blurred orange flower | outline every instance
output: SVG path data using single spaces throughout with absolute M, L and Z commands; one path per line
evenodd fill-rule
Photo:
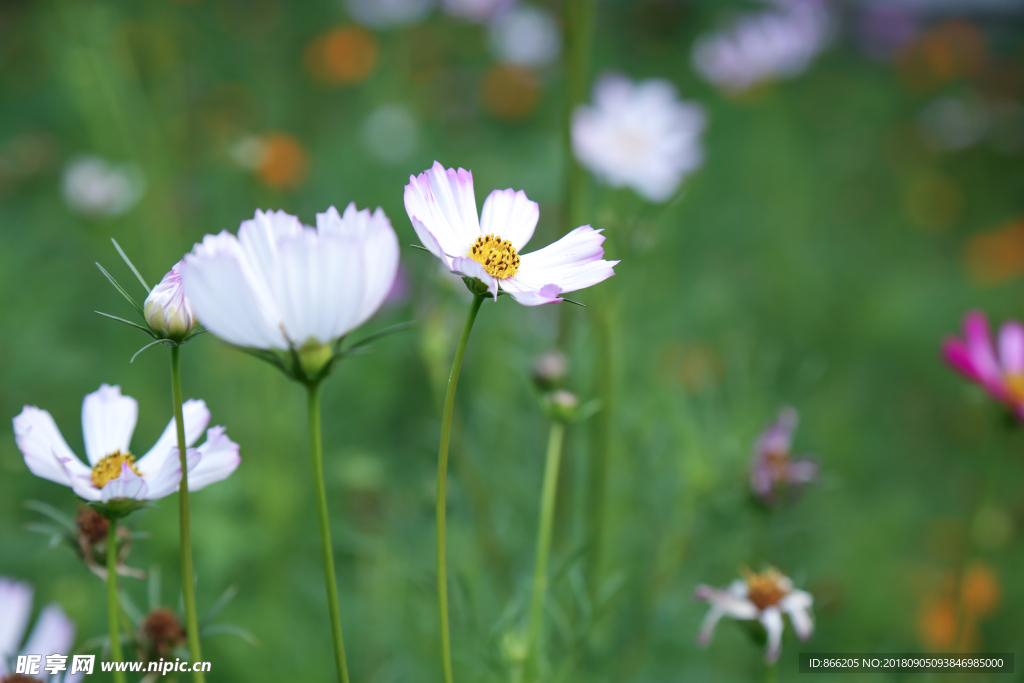
M 918 614 L 917 629 L 920 640 L 926 647 L 935 651 L 949 651 L 955 649 L 964 653 L 978 647 L 981 633 L 978 627 L 980 620 L 992 615 L 998 607 L 1001 599 L 1001 585 L 995 570 L 981 560 L 970 563 L 964 571 L 957 587 L 953 572 L 945 573 L 938 588 L 925 597 Z
M 302 184 L 308 175 L 309 165 L 308 153 L 294 137 L 286 133 L 272 133 L 264 138 L 265 146 L 257 168 L 257 176 L 267 186 L 276 189 L 292 189 Z
M 485 75 L 481 84 L 481 96 L 485 109 L 498 119 L 509 121 L 518 121 L 527 117 L 536 107 L 540 100 L 541 86 L 536 76 L 531 72 L 521 67 L 513 65 L 499 65 L 491 68 Z
M 916 90 L 929 90 L 954 80 L 975 74 L 984 65 L 988 58 L 984 34 L 973 24 L 968 21 L 958 19 L 943 23 L 924 33 L 918 39 L 904 47 L 896 57 L 896 70 L 907 85 Z
M 985 617 L 991 615 L 998 607 L 1001 597 L 1001 587 L 998 577 L 992 568 L 981 560 L 971 564 L 966 571 L 962 580 L 960 588 L 961 600 L 966 614 L 970 617 Z
M 337 27 L 326 33 L 316 37 L 307 47 L 304 56 L 305 67 L 314 79 L 325 84 L 337 86 L 355 84 L 366 80 L 372 73 L 377 63 L 379 50 L 377 40 L 372 32 L 355 25 Z
M 979 285 L 990 286 L 1001 284 L 1024 274 L 1024 218 L 1018 218 L 999 229 L 972 236 L 965 246 L 965 257 L 968 274 L 971 280 Z
M 918 635 L 923 644 L 931 650 L 942 651 L 950 649 L 956 641 L 957 631 L 957 615 L 955 602 L 948 597 L 926 602 L 921 608 L 918 620 Z

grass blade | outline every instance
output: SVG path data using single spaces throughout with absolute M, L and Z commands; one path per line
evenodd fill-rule
M 119 254 L 135 275 L 148 294 L 151 290 L 139 272 L 113 237 L 112 236 L 111 240 Z

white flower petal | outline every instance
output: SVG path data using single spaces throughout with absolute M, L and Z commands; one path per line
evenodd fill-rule
M 60 461 L 68 478 L 70 486 L 76 495 L 88 501 L 98 501 L 102 498 L 99 490 L 93 486 L 91 476 L 92 470 L 83 463 L 76 457 L 69 458 L 61 458 Z
M 66 486 L 71 485 L 59 458 L 68 458 L 77 459 L 64 440 L 51 415 L 46 411 L 33 406 L 25 406 L 20 414 L 13 419 L 16 442 L 23 455 L 29 470 L 35 475 Z
M 41 655 L 46 662 L 44 657 L 55 654 L 69 654 L 73 645 L 76 630 L 74 625 L 59 606 L 51 603 L 43 609 L 38 618 L 29 638 L 21 652 L 26 655 Z
M 106 483 L 100 491 L 100 500 L 104 503 L 108 503 L 112 500 L 118 499 L 145 500 L 149 499 L 147 483 L 143 478 L 133 472 L 127 463 L 122 463 L 120 476 Z
M 557 285 L 551 284 L 544 285 L 538 289 L 532 289 L 521 284 L 514 277 L 501 281 L 501 288 L 510 294 L 517 303 L 527 306 L 536 306 L 564 301 L 559 295 L 563 289 Z
M 4 673 L 4 663 L 8 658 L 16 653 L 23 637 L 31 614 L 33 591 L 31 584 L 17 581 L 0 576 L 0 613 L 3 617 L 0 621 L 0 676 Z
M 83 401 L 82 414 L 82 422 L 86 454 L 91 465 L 95 465 L 101 459 L 118 451 L 125 453 L 129 452 L 130 441 L 136 424 L 138 409 L 138 405 L 135 399 L 121 394 L 120 387 L 103 384 L 97 391 L 87 395 Z
M 709 602 L 711 606 L 702 623 L 698 637 L 698 644 L 705 646 L 711 642 L 716 625 L 722 617 L 727 616 L 735 619 L 746 620 L 756 618 L 758 611 L 756 606 L 735 590 L 735 586 L 731 586 L 726 590 L 719 590 L 706 585 L 698 585 L 695 591 L 695 598 Z
M 539 218 L 539 208 L 537 203 L 529 200 L 523 191 L 515 191 L 510 188 L 505 190 L 493 190 L 485 200 L 480 221 L 480 229 L 483 234 L 491 234 L 511 241 L 512 245 L 518 252 L 528 243 L 534 232 Z
M 177 447 L 172 447 L 169 457 L 163 462 L 162 468 L 155 474 L 145 476 L 147 488 L 146 499 L 155 500 L 165 497 L 179 490 L 181 479 L 181 471 L 179 453 Z M 196 448 L 187 448 L 186 453 L 186 466 L 190 472 L 198 465 L 200 457 Z
M 469 257 L 459 257 L 452 260 L 451 271 L 460 275 L 477 278 L 487 286 L 487 290 L 496 300 L 498 295 L 498 280 L 492 276 L 484 269 L 483 265 Z
M 780 606 L 789 616 L 795 632 L 801 640 L 807 640 L 813 633 L 813 621 L 810 610 L 814 600 L 810 593 L 800 590 L 793 590 L 780 601 Z
M 776 662 L 780 653 L 783 628 L 783 621 L 782 614 L 778 608 L 774 606 L 770 606 L 762 611 L 759 620 L 764 627 L 767 633 L 767 643 L 765 655 L 765 663 L 772 664 Z
M 548 285 L 556 285 L 561 293 L 575 291 L 598 283 L 614 275 L 614 266 L 620 262 L 603 260 L 604 251 L 601 245 L 604 239 L 599 230 L 595 230 L 588 226 L 581 226 L 555 242 L 537 251 L 522 256 L 519 270 L 516 275 L 502 282 L 503 288 L 511 292 L 539 292 Z
M 142 457 L 135 464 L 137 470 L 146 478 L 159 472 L 167 458 L 171 457 L 171 451 L 177 447 L 176 421 L 173 417 L 154 446 Z M 190 399 L 183 403 L 182 407 L 185 429 L 186 447 L 193 445 L 206 429 L 211 417 L 204 400 Z
M 460 256 L 466 253 L 473 242 L 481 233 L 477 213 L 471 172 L 464 169 L 446 169 L 436 160 L 432 167 L 418 176 L 410 176 L 410 181 L 405 190 L 405 206 L 411 220 L 418 220 L 435 238 L 445 253 L 451 256 Z
M 237 239 L 225 231 L 217 235 L 207 235 L 183 260 L 182 280 L 187 295 L 198 318 L 207 329 L 230 343 L 245 347 L 287 349 L 288 345 L 280 329 L 280 320 L 274 300 L 266 286 L 258 282 Z
M 197 491 L 211 484 L 225 479 L 235 471 L 241 462 L 239 454 L 239 446 L 227 437 L 224 427 L 216 426 L 207 431 L 207 440 L 197 449 L 200 459 L 198 463 L 194 468 L 189 470 L 188 487 L 190 491 Z

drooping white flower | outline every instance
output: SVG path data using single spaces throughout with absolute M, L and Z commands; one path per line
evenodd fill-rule
M 200 322 L 213 333 L 236 346 L 285 351 L 327 346 L 368 320 L 384 302 L 395 279 L 399 257 L 398 239 L 382 209 L 358 211 L 352 202 L 342 215 L 333 207 L 317 215 L 317 229 L 302 225 L 298 218 L 283 212 L 256 211 L 255 217 L 242 223 L 237 237 L 227 231 L 204 237 L 184 259 L 183 280 L 186 293 Z
M 762 82 L 793 77 L 804 71 L 829 42 L 831 28 L 831 18 L 820 0 L 778 0 L 774 9 L 742 15 L 728 30 L 703 36 L 695 44 L 693 52 L 694 66 L 704 78 L 730 92 L 742 92 Z
M 765 663 L 772 664 L 778 659 L 784 625 L 783 614 L 789 615 L 794 631 L 801 640 L 807 640 L 813 633 L 813 620 L 810 612 L 813 602 L 811 594 L 793 587 L 792 581 L 774 568 L 760 573 L 747 572 L 745 579 L 733 581 L 727 588 L 719 590 L 703 584 L 698 586 L 695 591 L 696 598 L 710 603 L 711 607 L 702 623 L 697 641 L 703 648 L 712 641 L 715 627 L 723 616 L 739 620 L 758 620 L 765 629 L 767 636 Z
M 87 216 L 102 217 L 113 217 L 124 213 L 133 207 L 142 195 L 144 184 L 142 173 L 135 164 L 114 164 L 96 156 L 86 156 L 74 159 L 65 168 L 63 176 L 63 193 L 66 201 L 71 208 Z
M 197 321 L 181 282 L 181 272 L 182 262 L 178 261 L 173 267 L 152 290 L 145 301 L 143 309 L 146 320 L 154 331 L 171 339 L 180 340 L 188 336 Z
M 120 387 L 104 385 L 84 398 L 82 412 L 82 426 L 88 466 L 78 458 L 66 443 L 49 412 L 34 406 L 26 406 L 13 421 L 16 441 L 28 467 L 35 475 L 72 488 L 77 495 L 88 501 L 107 502 L 124 499 L 139 501 L 160 499 L 178 490 L 181 474 L 177 445 L 176 421 L 172 419 L 154 446 L 137 461 L 129 447 L 137 419 L 138 405 L 135 399 L 121 394 Z M 213 427 L 207 431 L 207 440 L 197 448 L 191 448 L 211 420 L 205 401 L 192 399 L 183 403 L 190 491 L 197 491 L 232 474 L 239 464 L 238 446 L 227 437 L 223 427 Z
M 489 30 L 490 43 L 492 52 L 499 61 L 534 68 L 540 68 L 550 65 L 559 55 L 561 48 L 561 35 L 555 17 L 550 11 L 543 8 L 530 6 L 518 6 L 496 16 L 490 21 Z
M 27 640 L 22 643 L 30 618 L 34 591 L 31 584 L 0 576 L 0 655 L 0 680 L 5 680 L 14 670 L 13 662 L 18 655 L 41 655 L 39 671 L 30 678 L 43 682 L 49 680 L 49 674 L 44 668 L 47 656 L 57 654 L 70 656 L 76 632 L 75 626 L 57 604 L 50 604 L 43 608 Z M 64 683 L 79 680 L 83 677 L 77 674 L 73 677 L 64 676 Z
M 574 153 L 579 162 L 608 184 L 617 187 L 630 187 L 649 200 L 659 202 L 671 197 L 685 177 L 701 166 L 704 158 L 701 137 L 708 121 L 705 112 L 700 105 L 679 100 L 674 86 L 666 80 L 651 79 L 635 84 L 625 76 L 610 74 L 599 79 L 594 89 L 594 105 L 580 105 L 572 115 L 572 140 Z
M 479 280 L 496 299 L 500 290 L 509 294 L 520 304 L 531 306 L 562 301 L 561 294 L 589 287 L 614 275 L 613 267 L 620 261 L 604 261 L 603 236 L 589 225 L 579 227 L 552 244 L 532 253 L 520 255 L 520 251 L 532 236 L 539 217 L 539 207 L 521 191 L 493 190 L 484 202 L 482 213 L 478 218 L 471 171 L 463 169 L 446 169 L 436 160 L 433 167 L 417 176 L 410 176 L 410 182 L 405 188 L 405 207 L 415 230 L 423 245 L 443 262 L 451 272 Z

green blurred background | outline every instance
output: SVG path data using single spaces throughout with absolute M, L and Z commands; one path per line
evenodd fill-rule
M 787 631 L 780 671 L 795 677 L 797 652 L 1011 651 L 1022 644 L 1023 433 L 942 364 L 938 345 L 973 307 L 1000 319 L 1023 316 L 1024 230 L 1023 15 L 1009 3 L 909 3 L 915 31 L 885 55 L 871 49 L 871 6 L 834 3 L 832 43 L 803 74 L 737 95 L 723 94 L 697 76 L 690 61 L 694 39 L 760 4 L 707 0 L 598 2 L 593 71 L 668 79 L 709 112 L 705 164 L 670 204 L 650 205 L 630 192 L 590 185 L 587 222 L 606 230 L 608 258 L 623 259 L 615 278 L 578 296 L 591 309 L 521 308 L 506 298 L 482 310 L 462 374 L 451 465 L 449 533 L 452 627 L 457 679 L 508 681 L 509 635 L 521 628 L 532 563 L 546 430 L 529 381 L 531 362 L 570 324 L 571 387 L 586 400 L 594 396 L 593 306 L 614 311 L 612 442 L 603 559 L 595 570 L 585 545 L 589 443 L 585 424 L 571 429 L 557 522 L 547 655 L 560 681 L 744 680 L 761 676 L 761 651 L 735 623 L 723 623 L 707 652 L 693 643 L 705 606 L 691 600 L 696 583 L 727 584 L 742 566 L 775 565 L 816 596 L 817 633 L 802 646 Z M 104 382 L 118 384 L 141 405 L 133 449 L 148 449 L 171 416 L 168 353 L 157 347 L 128 362 L 145 338 L 92 312 L 131 313 L 92 263 L 99 260 L 139 299 L 144 295 L 109 243 L 115 237 L 152 284 L 206 233 L 235 229 L 258 208 L 287 209 L 309 223 L 329 205 L 383 206 L 405 245 L 417 242 L 402 205 L 403 184 L 434 161 L 474 170 L 478 203 L 492 187 L 523 189 L 542 206 L 536 246 L 572 229 L 563 222 L 562 60 L 532 69 L 497 64 L 485 26 L 434 10 L 403 26 L 359 26 L 343 3 L 221 0 L 125 2 L 7 0 L 0 7 L 0 411 L 13 418 L 25 403 L 48 409 L 79 454 L 81 398 Z M 376 343 L 372 354 L 345 361 L 325 387 L 324 438 L 342 613 L 353 681 L 438 681 L 433 498 L 441 395 L 468 298 L 424 253 L 402 246 L 404 289 L 363 331 L 415 319 L 415 329 Z M 244 462 L 233 477 L 192 497 L 200 614 L 231 584 L 240 592 L 219 618 L 250 630 L 260 645 L 221 635 L 203 643 L 214 681 L 331 680 L 333 672 L 311 492 L 302 392 L 275 371 L 204 336 L 183 349 L 184 395 L 203 398 L 240 447 Z M 37 605 L 58 601 L 79 626 L 78 642 L 105 632 L 102 584 L 67 550 L 24 528 L 39 516 L 23 507 L 29 498 L 75 513 L 71 492 L 28 473 L 9 428 L 0 443 L 0 574 L 33 581 Z M 795 451 L 817 456 L 824 475 L 795 505 L 767 514 L 751 502 L 746 479 L 753 440 L 784 404 L 802 411 Z M 117 210 L 78 209 L 62 190 L 69 165 L 84 154 L 126 165 L 139 200 Z M 165 603 L 178 604 L 177 502 L 171 497 L 129 522 L 152 537 L 134 544 L 129 565 L 163 569 Z M 925 110 L 950 99 L 987 107 L 990 125 L 965 145 L 931 139 Z M 982 577 L 994 603 L 963 633 L 964 576 Z M 146 583 L 126 579 L 128 594 L 145 604 Z

